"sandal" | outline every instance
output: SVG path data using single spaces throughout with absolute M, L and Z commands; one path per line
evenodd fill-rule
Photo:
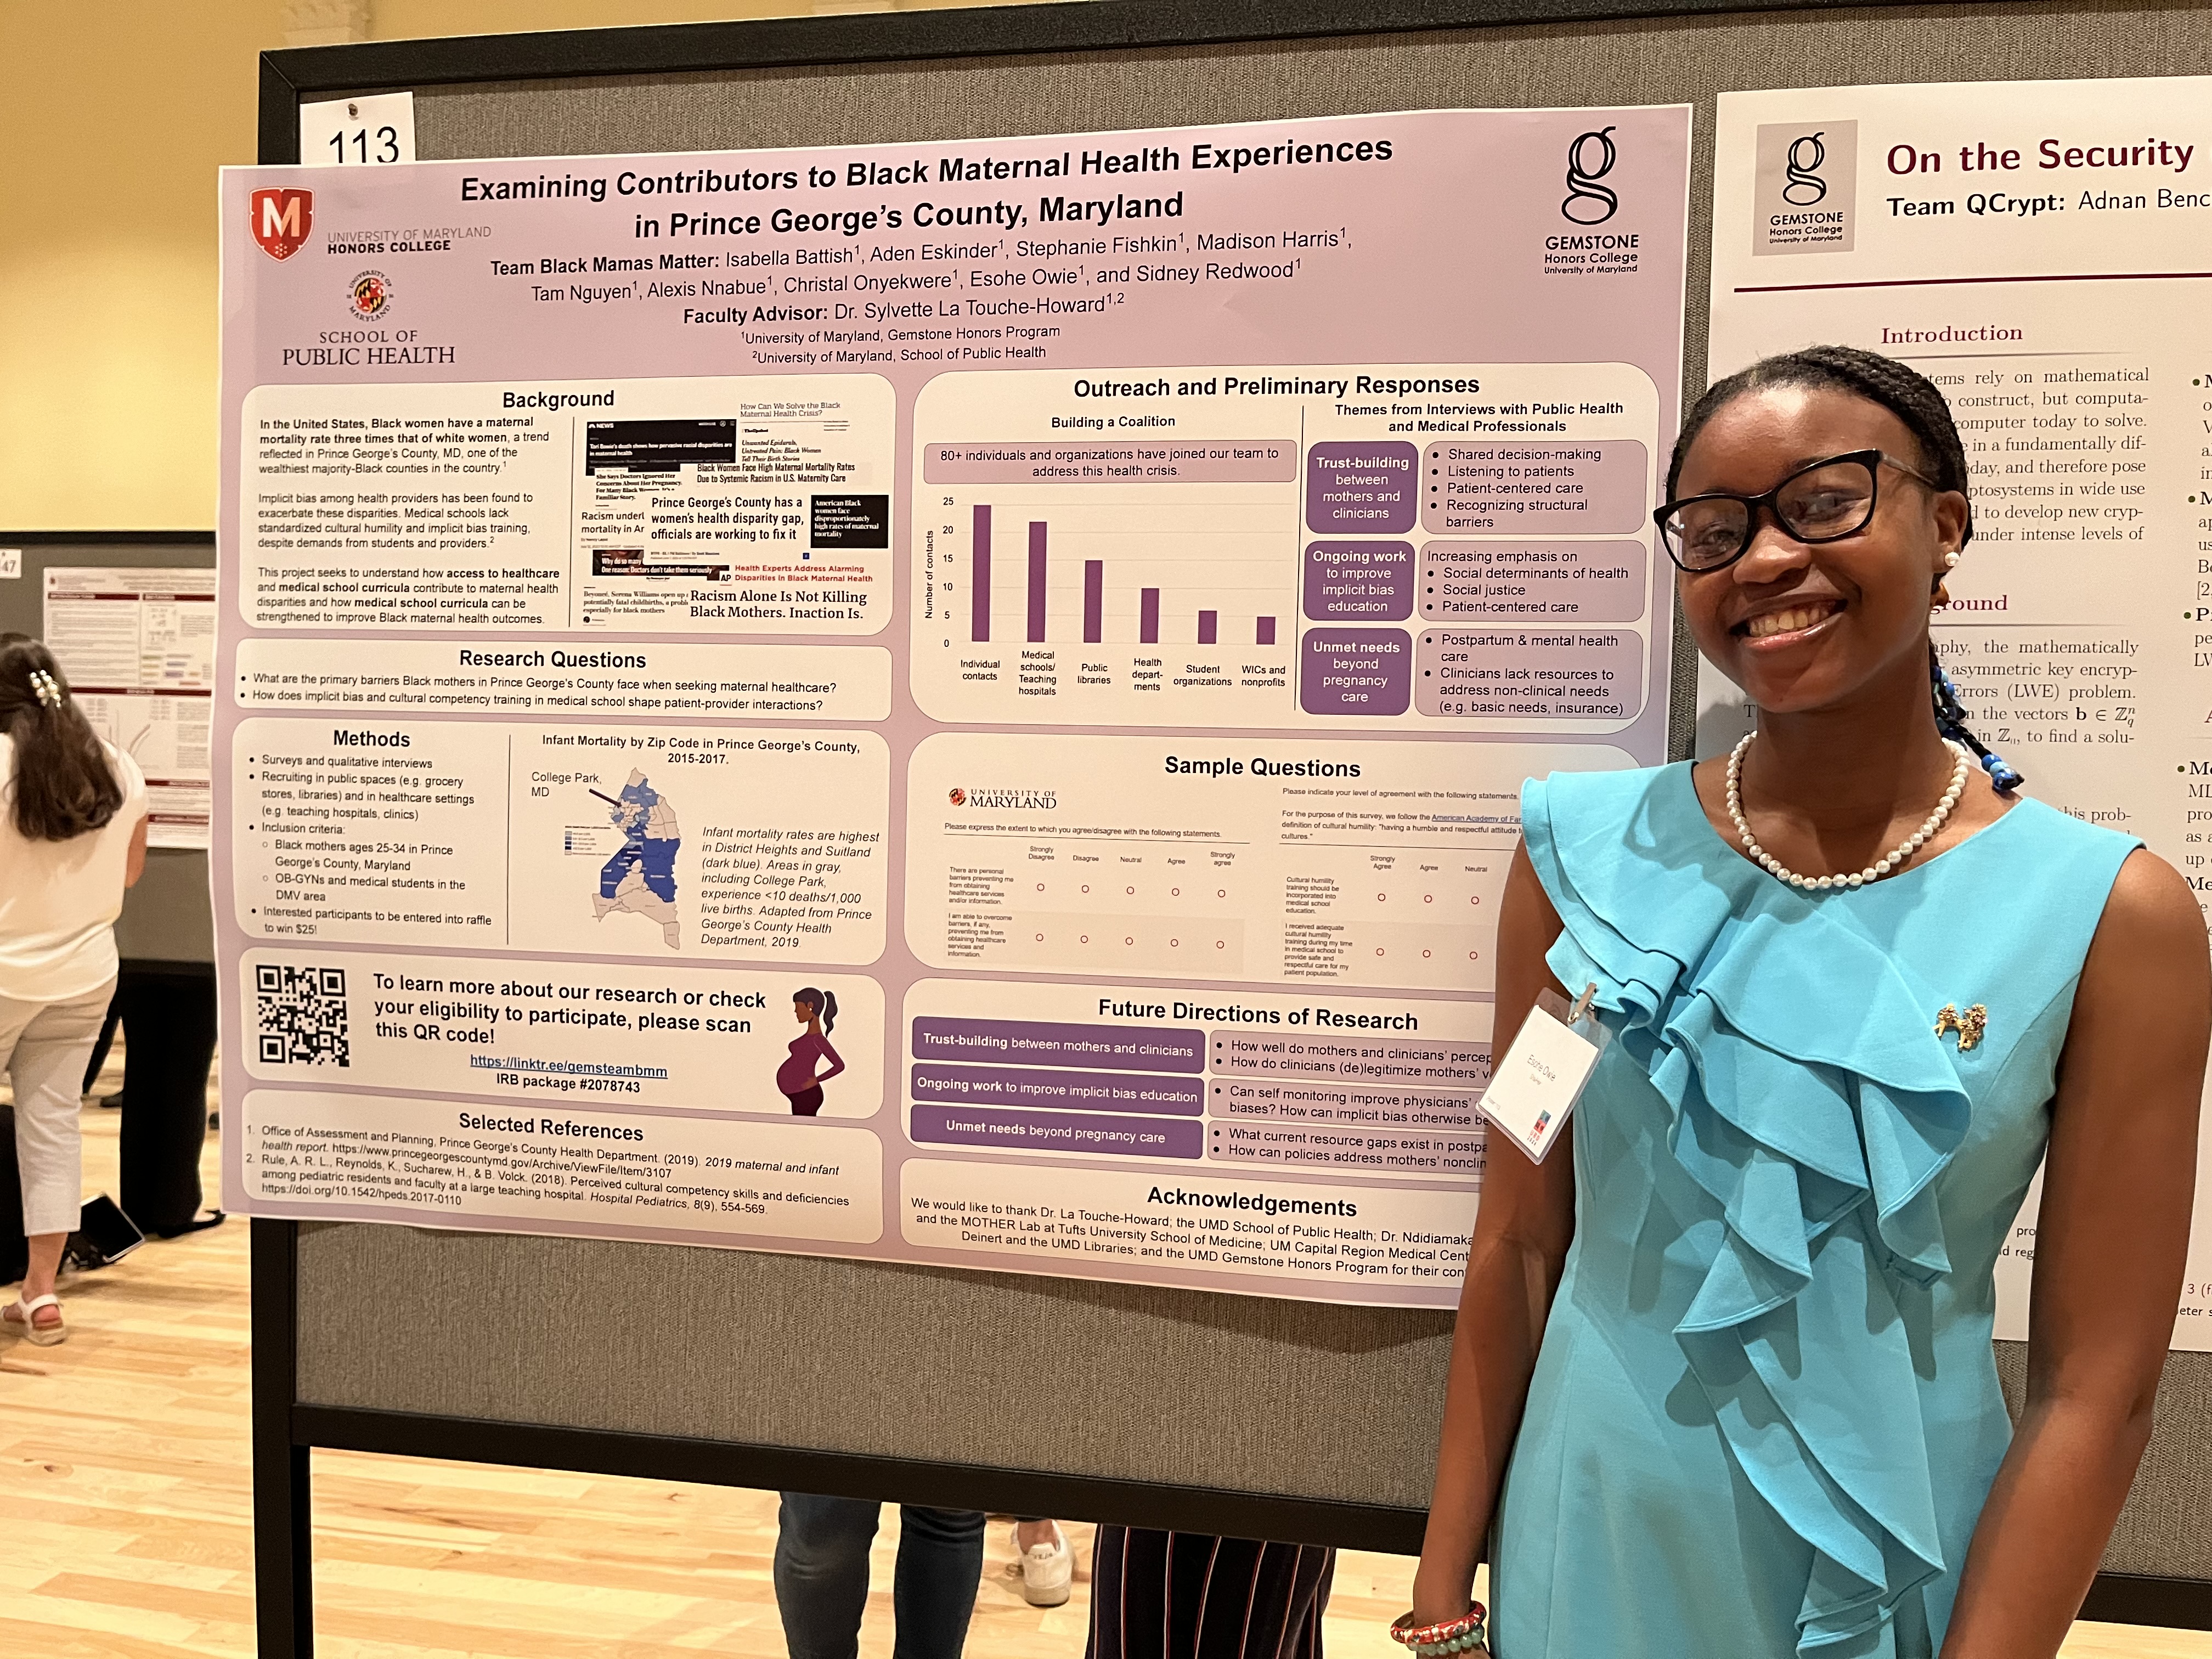
M 26 1339 L 34 1346 L 58 1346 L 66 1340 L 68 1334 L 66 1326 L 59 1316 L 61 1304 L 58 1297 L 50 1293 L 25 1302 L 19 1300 L 0 1310 L 0 1325 L 21 1329 Z M 36 1313 L 50 1307 L 57 1310 L 58 1319 L 49 1326 L 36 1323 Z

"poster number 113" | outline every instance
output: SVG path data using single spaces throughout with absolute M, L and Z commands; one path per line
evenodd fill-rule
M 307 166 L 359 166 L 412 162 L 415 159 L 415 125 L 411 91 L 301 105 L 300 161 Z
M 334 164 L 395 163 L 402 160 L 398 129 L 386 124 L 375 129 L 373 135 L 366 127 L 331 133 L 328 142 Z

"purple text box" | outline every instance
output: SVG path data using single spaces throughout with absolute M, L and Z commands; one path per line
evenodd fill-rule
M 1052 1069 L 917 1064 L 911 1068 L 910 1091 L 915 1101 L 963 1104 L 1173 1114 L 1197 1115 L 1204 1112 L 1204 1085 L 1194 1079 Z
M 1303 607 L 1305 616 L 1312 620 L 1385 622 L 1407 619 L 1413 613 L 1415 562 L 1411 544 L 1401 541 L 1316 542 L 1305 549 Z
M 1430 532 L 1504 535 L 1537 533 L 1598 534 L 1636 531 L 1644 521 L 1650 484 L 1648 453 L 1643 442 L 1631 440 L 1542 443 L 1456 440 L 1431 444 L 1423 460 L 1423 526 Z
M 1432 623 L 1508 624 L 1635 621 L 1644 614 L 1648 597 L 1649 552 L 1639 542 L 1484 542 L 1434 541 L 1421 548 L 1421 615 Z
M 1306 632 L 1301 649 L 1300 706 L 1305 712 L 1327 714 L 1393 715 L 1403 713 L 1410 702 L 1413 670 L 1410 635 L 1395 629 L 1356 629 L 1318 627 Z
M 1291 482 L 1297 477 L 1297 446 L 1294 441 L 1222 439 L 1148 439 L 1078 442 L 1022 441 L 927 444 L 925 447 L 925 477 L 928 483 L 1027 483 L 1046 480 L 1107 483 L 1149 482 Z
M 1194 1073 L 1205 1069 L 1204 1032 L 1175 1028 L 1125 1027 L 1069 1023 L 917 1017 L 913 1024 L 913 1054 L 916 1059 L 1005 1062 L 1018 1065 L 1048 1065 L 1074 1062 L 1108 1066 L 1121 1070 Z
M 1309 449 L 1306 472 L 1307 526 L 1322 534 L 1390 535 L 1410 531 L 1416 522 L 1421 462 L 1419 449 L 1410 442 L 1386 441 L 1316 443 Z
M 1152 1158 L 1200 1158 L 1203 1152 L 1203 1125 L 1194 1119 L 1127 1117 L 1098 1114 L 1016 1111 L 916 1104 L 910 1110 L 909 1135 L 918 1144 L 999 1147 L 1029 1152 L 1078 1152 Z
M 1472 718 L 1630 719 L 1643 707 L 1643 641 L 1635 632 L 1615 629 L 1437 629 L 1422 633 L 1419 652 L 1418 707 L 1422 714 Z
M 1231 1124 L 1212 1126 L 1207 1139 L 1208 1158 L 1217 1160 L 1468 1178 L 1479 1177 L 1484 1167 L 1486 1148 L 1485 1137 L 1407 1134 L 1335 1127 Z
M 1224 1030 L 1212 1038 L 1212 1064 L 1215 1074 L 1313 1079 L 1339 1079 L 1346 1082 L 1437 1088 L 1486 1088 L 1491 1078 L 1492 1053 L 1488 1042 L 1457 1042 L 1324 1035 L 1291 1036 Z
M 1479 1093 L 1437 1091 L 1377 1090 L 1357 1083 L 1218 1078 L 1208 1085 L 1209 1111 L 1216 1120 L 1262 1118 L 1290 1122 L 1325 1123 L 1414 1130 L 1474 1131 L 1482 1125 Z

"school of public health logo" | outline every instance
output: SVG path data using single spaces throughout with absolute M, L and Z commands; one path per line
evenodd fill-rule
M 1564 217 L 1578 225 L 1595 226 L 1609 221 L 1620 209 L 1618 193 L 1601 182 L 1612 171 L 1618 158 L 1618 148 L 1611 135 L 1616 129 L 1610 127 L 1582 133 L 1571 143 L 1567 152 L 1566 187 L 1569 193 L 1559 208 Z
M 1857 122 L 1765 124 L 1757 129 L 1753 234 L 1753 256 L 1851 251 L 1855 234 Z
M 253 190 L 250 198 L 250 228 L 255 240 L 266 253 L 280 261 L 289 258 L 304 245 L 313 228 L 313 192 L 307 189 L 275 188 Z
M 348 289 L 349 307 L 355 316 L 362 320 L 375 319 L 386 314 L 393 291 L 389 280 L 381 271 L 371 270 L 359 272 Z
M 948 799 L 953 806 L 965 805 L 985 811 L 1056 811 L 1058 805 L 1055 789 L 1018 787 L 999 787 L 969 789 L 955 786 L 948 791 Z

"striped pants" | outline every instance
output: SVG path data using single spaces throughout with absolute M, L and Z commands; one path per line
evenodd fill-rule
M 1333 1579 L 1336 1553 L 1327 1548 L 1101 1525 L 1097 1531 L 1091 1571 L 1091 1618 L 1085 1659 L 1322 1659 L 1322 1622 Z

